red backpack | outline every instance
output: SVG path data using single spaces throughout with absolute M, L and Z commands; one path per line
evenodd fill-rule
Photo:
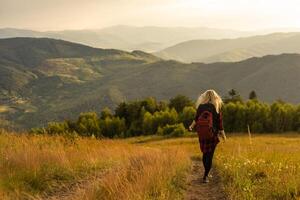
M 203 111 L 198 118 L 196 124 L 196 130 L 199 138 L 202 139 L 212 139 L 214 135 L 213 130 L 213 114 L 211 112 L 207 111 Z

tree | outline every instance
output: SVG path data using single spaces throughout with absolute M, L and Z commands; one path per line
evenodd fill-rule
M 164 111 L 156 112 L 154 113 L 153 118 L 153 129 L 155 133 L 159 127 L 163 127 L 168 124 L 170 125 L 175 124 L 178 122 L 178 114 L 174 108 L 173 109 Z
M 233 98 L 237 95 L 237 91 L 233 89 L 231 89 L 228 93 L 231 98 Z
M 236 90 L 232 89 L 228 92 L 229 97 L 225 97 L 224 101 L 225 103 L 234 102 L 234 103 L 237 102 L 243 102 L 241 95 L 236 91 Z
M 128 129 L 126 134 L 131 137 L 132 136 L 139 136 L 143 134 L 143 130 L 142 123 L 140 121 L 136 120 L 134 121 L 132 121 L 130 125 L 129 129 Z
M 170 100 L 169 107 L 171 108 L 175 108 L 175 110 L 179 113 L 183 111 L 184 107 L 191 106 L 193 105 L 193 102 L 187 97 L 183 95 L 177 95 L 177 96 L 171 99 Z
M 183 108 L 182 114 L 181 112 L 179 115 L 179 121 L 183 123 L 186 128 L 188 128 L 190 124 L 191 124 L 195 117 L 196 113 L 196 111 L 194 107 L 190 106 Z
M 294 120 L 294 126 L 293 130 L 300 132 L 300 106 L 299 104 L 295 111 Z
M 237 103 L 231 102 L 228 103 L 224 105 L 222 110 L 223 112 L 223 116 L 224 126 L 226 129 L 226 131 L 231 132 L 237 131 L 240 127 L 239 128 L 238 123 L 241 123 L 240 119 L 237 118 L 237 114 L 239 111 L 237 110 L 241 107 L 238 107 Z M 240 121 L 237 121 L 238 120 Z
M 294 113 L 296 113 L 293 106 L 289 104 L 280 102 L 276 102 L 272 104 L 270 108 L 270 114 L 269 125 L 272 132 L 278 132 L 291 131 L 293 126 L 293 117 Z
M 153 115 L 151 113 L 147 112 L 144 114 L 143 121 L 143 133 L 147 135 L 150 134 L 154 134 L 155 132 L 153 125 Z
M 150 98 L 147 98 L 141 102 L 141 104 L 145 109 L 147 111 L 151 113 L 152 114 L 157 110 L 157 106 L 156 99 L 152 97 L 148 97 Z
M 77 121 L 51 122 L 45 128 L 33 129 L 30 132 L 41 134 L 70 134 L 77 133 L 82 136 L 94 136 L 98 138 L 106 137 L 110 138 L 117 137 L 126 137 L 151 134 L 158 134 L 172 136 L 182 135 L 186 131 L 184 127 L 188 127 L 194 118 L 196 111 L 189 99 L 181 95 L 179 95 L 170 100 L 170 109 L 165 101 L 156 102 L 155 98 L 149 98 L 139 101 L 134 101 L 127 103 L 124 102 L 118 105 L 115 111 L 115 116 L 112 115 L 112 111 L 108 108 L 104 108 L 101 113 L 101 118 L 100 120 L 95 112 L 81 113 Z M 234 89 L 229 92 L 230 97 L 228 102 L 222 108 L 223 117 L 225 130 L 229 132 L 242 132 L 247 131 L 247 124 L 252 132 L 273 132 L 296 131 L 300 131 L 300 105 L 296 106 L 282 101 L 278 101 L 270 105 L 265 103 L 259 102 L 256 98 L 255 90 L 249 94 L 249 98 L 254 98 L 242 103 L 240 96 Z M 178 114 L 177 110 L 181 111 Z
M 254 100 L 257 99 L 257 95 L 255 91 L 254 90 L 250 92 L 249 97 L 250 100 Z
M 105 107 L 101 112 L 101 119 L 106 119 L 107 117 L 111 118 L 113 115 L 111 110 L 107 107 Z
M 79 135 L 88 136 L 93 136 L 91 135 L 98 136 L 98 138 L 101 134 L 99 124 L 99 119 L 96 113 L 94 112 L 89 112 L 87 113 L 81 113 L 77 121 L 77 132 Z
M 142 102 L 134 101 L 133 102 L 127 103 L 124 102 L 119 104 L 116 109 L 115 114 L 116 117 L 123 118 L 125 119 L 125 122 L 128 129 L 134 121 L 140 118 L 140 112 L 142 108 L 141 103 Z
M 254 99 L 247 102 L 245 106 L 246 106 L 246 117 L 245 122 L 246 120 L 246 125 L 249 125 L 251 131 L 254 132 L 266 132 L 267 130 L 267 124 L 270 111 L 269 106 L 266 104 L 259 102 L 258 101 Z
M 157 111 L 164 111 L 168 109 L 168 102 L 166 101 L 160 101 L 157 106 Z
M 111 138 L 116 137 L 124 137 L 126 130 L 125 120 L 118 117 L 113 117 L 111 118 L 105 118 L 104 120 L 100 120 L 100 122 L 99 123 L 101 128 L 101 132 L 103 136 Z

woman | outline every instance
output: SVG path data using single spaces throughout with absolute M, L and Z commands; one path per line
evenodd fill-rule
M 199 137 L 200 148 L 203 154 L 202 158 L 205 171 L 204 173 L 203 180 L 204 183 L 208 183 L 208 176 L 212 165 L 212 161 L 215 149 L 219 141 L 218 135 L 221 135 L 225 142 L 226 138 L 225 133 L 223 129 L 222 115 L 221 112 L 222 100 L 220 96 L 213 90 L 207 90 L 207 91 L 200 95 L 198 99 L 196 104 L 197 108 L 197 112 L 194 120 L 190 126 L 190 128 L 189 126 L 190 132 L 195 127 L 197 123 L 196 123 L 200 115 L 205 111 L 209 111 L 212 115 L 213 132 L 213 136 L 210 138 L 203 139 Z

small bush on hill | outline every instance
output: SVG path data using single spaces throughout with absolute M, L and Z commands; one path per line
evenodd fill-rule
M 178 124 L 171 125 L 167 124 L 167 125 L 161 128 L 160 126 L 158 129 L 157 134 L 160 135 L 168 136 L 172 136 L 176 137 L 185 135 L 187 132 L 187 131 L 182 123 Z

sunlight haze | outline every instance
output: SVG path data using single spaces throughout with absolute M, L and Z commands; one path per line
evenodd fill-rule
M 300 28 L 300 14 L 299 10 L 300 2 L 295 0 L 288 0 L 284 1 L 276 0 L 204 0 L 119 0 L 91 0 L 87 1 L 77 0 L 0 0 L 0 28 L 6 27 L 21 28 L 40 30 L 55 30 L 78 29 L 97 29 L 109 26 L 118 25 L 151 26 L 177 26 L 194 27 L 199 26 L 245 30 L 252 30 L 276 28 Z

